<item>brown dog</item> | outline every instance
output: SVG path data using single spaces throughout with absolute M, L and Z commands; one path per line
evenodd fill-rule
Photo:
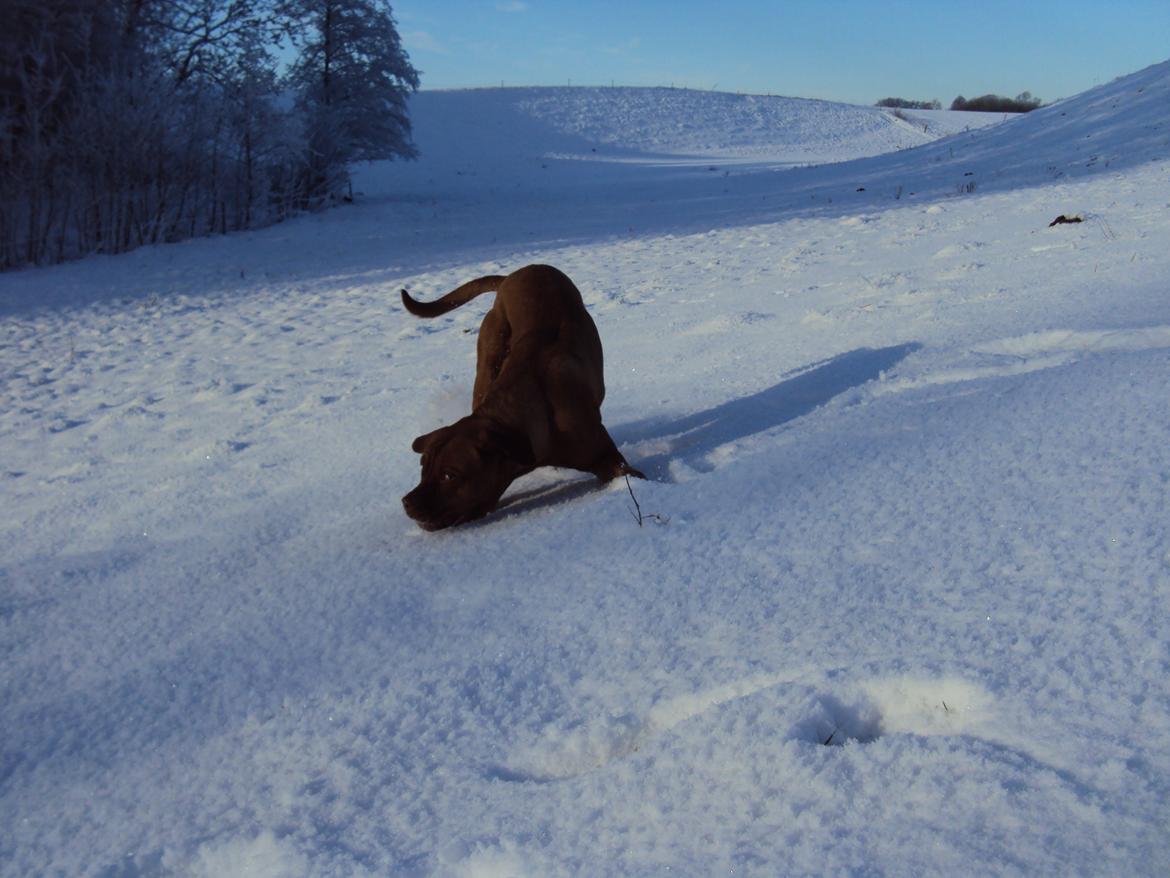
M 415 439 L 411 448 L 421 454 L 421 483 L 403 498 L 404 510 L 426 530 L 436 530 L 478 518 L 492 511 L 512 480 L 540 466 L 559 466 L 592 473 L 605 482 L 622 475 L 645 476 L 628 465 L 601 422 L 600 407 L 604 397 L 602 346 L 595 326 L 574 283 L 556 267 L 532 264 L 507 276 L 489 276 L 470 281 L 432 303 L 420 303 L 403 290 L 402 299 L 407 310 L 420 317 L 438 317 L 485 292 L 496 291 L 495 302 L 482 321 L 477 344 L 477 364 L 472 415 Z

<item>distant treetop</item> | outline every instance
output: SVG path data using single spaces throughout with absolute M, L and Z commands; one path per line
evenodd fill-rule
M 993 94 L 989 94 L 968 100 L 961 96 L 956 97 L 952 103 L 950 109 L 960 111 L 1022 113 L 1029 112 L 1040 107 L 1043 103 L 1039 98 L 1035 98 L 1030 92 L 1025 91 L 1013 99 Z
M 941 104 L 937 99 L 930 101 L 915 101 L 892 97 L 888 97 L 878 101 L 875 106 L 887 108 L 923 110 L 932 110 L 941 109 Z

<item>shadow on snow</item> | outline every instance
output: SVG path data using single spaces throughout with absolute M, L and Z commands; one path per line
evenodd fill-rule
M 677 417 L 650 418 L 617 427 L 612 432 L 619 447 L 652 443 L 658 448 L 647 457 L 632 457 L 631 463 L 656 481 L 672 483 L 671 463 L 677 461 L 699 472 L 710 472 L 716 467 L 708 459 L 718 448 L 782 426 L 817 409 L 843 393 L 872 381 L 922 346 L 916 342 L 876 349 L 864 348 L 845 353 L 816 364 L 755 394 L 728 401 L 700 412 Z M 523 491 L 506 497 L 500 511 L 484 520 L 483 524 L 586 496 L 602 487 L 592 479 L 574 479 Z

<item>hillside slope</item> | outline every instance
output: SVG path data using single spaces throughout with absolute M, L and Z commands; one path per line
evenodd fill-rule
M 424 162 L 438 160 L 441 155 L 469 154 L 468 145 L 483 157 L 516 154 L 536 158 L 557 156 L 598 161 L 633 160 L 662 163 L 711 160 L 762 161 L 782 165 L 834 162 L 905 148 L 935 139 L 920 128 L 903 124 L 886 110 L 821 101 L 664 88 L 518 88 L 420 92 L 412 101 L 411 110 Z M 990 119 L 977 114 L 967 119 L 985 123 Z
M 1042 186 L 1123 169 L 1163 158 L 1170 149 L 1170 132 L 1162 108 L 1168 100 L 1166 63 L 1029 114 L 1007 119 L 993 114 L 941 113 L 957 126 L 980 126 L 937 139 L 941 126 L 930 135 L 877 109 L 771 97 L 767 124 L 748 125 L 748 98 L 689 91 L 653 101 L 655 90 L 612 94 L 606 89 L 494 90 L 420 94 L 417 133 L 424 158 L 418 162 L 381 164 L 360 170 L 356 184 L 381 212 L 392 201 L 399 230 L 443 227 L 443 252 L 477 259 L 504 248 L 604 239 L 607 235 L 685 233 L 766 222 L 781 216 L 837 216 L 983 192 Z M 674 101 L 686 101 L 688 121 L 672 132 L 668 116 L 627 112 L 630 103 L 653 107 L 660 115 Z M 808 149 L 791 146 L 779 118 L 796 117 L 795 128 L 805 132 L 825 126 Z M 554 112 L 558 93 L 568 103 Z
M 418 92 L 411 101 L 411 117 L 420 156 L 418 162 L 373 166 L 359 172 L 359 187 L 368 194 L 402 197 L 529 187 L 532 183 L 559 185 L 629 184 L 657 178 L 647 169 L 656 169 L 664 181 L 676 180 L 678 170 L 707 172 L 710 168 L 754 170 L 839 162 L 922 145 L 946 134 L 998 123 L 1004 116 L 939 112 L 900 120 L 887 110 L 813 100 L 663 88 L 595 88 L 543 87 Z
M 823 167 L 778 170 L 762 161 L 674 161 L 697 148 L 756 149 L 727 141 L 727 107 L 660 137 L 670 112 L 641 128 L 566 93 L 531 118 L 416 164 L 369 167 L 356 205 L 270 229 L 0 276 L 0 819 L 0 873 L 15 876 L 532 876 L 720 874 L 1166 875 L 1170 870 L 1170 534 L 1170 247 L 1170 148 L 1164 128 L 1170 65 L 1160 65 L 1022 119 L 899 152 Z M 469 278 L 540 261 L 559 265 L 579 285 L 606 347 L 606 425 L 650 481 L 599 488 L 575 472 L 540 470 L 514 485 L 497 513 L 468 526 L 428 535 L 403 515 L 399 499 L 418 478 L 412 438 L 467 411 L 484 299 L 428 322 L 401 311 L 400 287 L 429 300 Z M 487 124 L 469 103 L 452 120 L 418 114 L 419 135 Z M 1048 227 L 1057 214 L 1080 214 L 1083 223 Z

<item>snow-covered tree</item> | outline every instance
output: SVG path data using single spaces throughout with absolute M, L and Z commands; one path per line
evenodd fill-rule
M 224 71 L 222 90 L 234 152 L 234 203 L 236 211 L 234 228 L 246 228 L 286 216 L 292 211 L 291 181 L 299 164 L 303 148 L 295 118 L 281 106 L 281 85 L 268 34 L 263 31 L 247 30 L 236 38 L 238 45 Z
M 0 4 L 0 268 L 54 261 L 95 252 L 119 252 L 142 244 L 253 227 L 326 202 L 343 190 L 350 161 L 413 156 L 406 100 L 419 81 L 400 44 L 389 6 L 379 0 L 3 0 Z M 282 37 L 298 48 L 299 56 L 286 82 L 278 75 L 275 48 Z M 295 108 L 285 95 L 292 86 L 297 98 Z
M 348 180 L 347 165 L 352 161 L 415 157 L 406 101 L 419 86 L 419 77 L 401 44 L 389 3 L 384 0 L 286 0 L 282 10 L 294 27 L 291 32 L 299 54 L 288 76 L 304 118 L 306 146 L 304 196 L 307 205 L 317 204 L 331 195 L 336 195 Z
M 69 155 L 63 143 L 74 109 L 80 104 L 88 71 L 106 68 L 117 42 L 115 21 L 100 0 L 8 0 L 0 5 L 0 267 L 51 260 L 63 245 L 62 227 L 74 207 Z

